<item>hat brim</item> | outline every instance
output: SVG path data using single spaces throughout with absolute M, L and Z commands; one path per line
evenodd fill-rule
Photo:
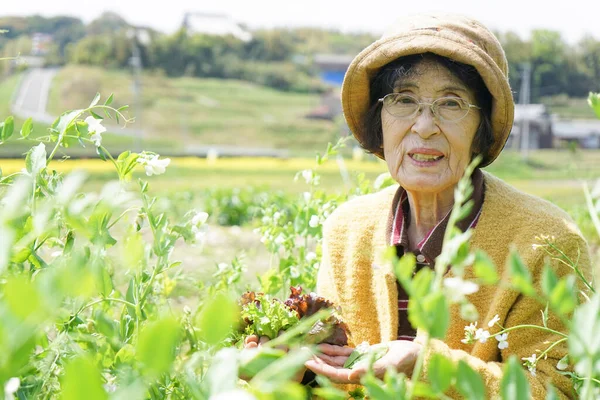
M 370 106 L 370 82 L 380 68 L 400 57 L 430 52 L 475 67 L 492 95 L 492 129 L 495 140 L 485 157 L 485 163 L 481 167 L 488 165 L 497 158 L 505 145 L 512 127 L 514 116 L 514 106 L 511 90 L 506 75 L 506 71 L 502 71 L 495 62 L 481 47 L 447 30 L 428 30 L 420 29 L 380 39 L 366 48 L 353 60 L 346 73 L 342 87 L 342 104 L 344 116 L 349 128 L 360 143 L 364 143 L 364 118 Z M 384 160 L 383 151 L 373 153 Z

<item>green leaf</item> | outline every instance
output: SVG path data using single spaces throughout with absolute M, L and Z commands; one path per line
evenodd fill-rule
M 560 399 L 556 390 L 554 386 L 550 384 L 547 389 L 547 394 L 545 398 L 545 400 L 560 400 Z
M 145 264 L 145 242 L 141 234 L 137 233 L 132 233 L 120 242 L 123 244 L 123 259 L 128 267 L 134 270 L 138 270 L 142 268 Z
M 200 335 L 204 341 L 210 345 L 215 345 L 219 343 L 231 333 L 238 321 L 240 315 L 238 306 L 234 301 L 224 294 L 220 293 L 205 303 L 198 317 L 198 322 L 200 330 Z
M 444 339 L 446 335 L 450 320 L 450 313 L 446 298 L 443 293 L 439 292 L 426 297 L 423 306 L 428 317 L 429 321 L 429 328 L 428 330 L 432 338 Z
M 598 118 L 600 118 L 600 93 L 594 93 L 590 92 L 588 98 L 588 103 Z
M 3 123 L 0 123 L 0 141 L 4 142 L 5 141 L 9 139 L 12 135 L 14 130 L 14 119 L 11 115 L 5 119 Z
M 442 292 L 431 293 L 421 298 L 413 298 L 409 301 L 408 310 L 408 317 L 412 326 L 425 330 L 433 337 L 442 339 L 445 337 L 449 323 L 449 312 L 446 298 Z
M 542 274 L 542 279 L 541 284 L 543 292 L 548 298 L 556 286 L 558 282 L 558 277 L 550 266 L 546 264 L 543 269 Z
M 305 362 L 314 356 L 310 349 L 304 347 L 289 352 L 286 356 L 279 359 L 270 364 L 256 374 L 251 383 L 261 390 L 266 392 L 277 389 L 293 379 L 304 366 Z
M 508 259 L 509 269 L 511 273 L 511 277 L 512 285 L 515 289 L 524 294 L 530 296 L 535 296 L 535 290 L 532 284 L 532 280 L 530 272 L 527 267 L 523 262 L 520 256 L 517 251 L 513 249 Z
M 180 339 L 180 327 L 176 319 L 171 317 L 167 317 L 160 320 L 150 323 L 143 328 L 139 336 L 136 352 L 138 358 L 152 375 L 158 375 L 169 371 L 175 358 L 176 347 Z
M 419 299 L 424 297 L 431 292 L 431 287 L 434 277 L 434 271 L 428 268 L 423 268 L 415 274 L 413 279 L 411 283 L 411 286 L 409 294 L 411 298 Z
M 97 93 L 94 98 L 90 104 L 88 108 L 91 108 L 97 105 L 99 101 L 101 96 L 100 93 Z
M 575 308 L 577 304 L 577 289 L 575 283 L 577 277 L 570 275 L 559 280 L 555 287 L 552 290 L 549 297 L 551 307 L 557 312 L 563 315 L 571 313 Z
M 96 119 L 101 120 L 105 119 L 103 117 L 91 110 L 88 112 Z
M 33 147 L 27 152 L 26 159 L 26 168 L 29 173 L 33 176 L 37 176 L 42 169 L 46 168 L 46 152 L 44 143 L 39 143 L 38 145 Z
M 104 105 L 108 106 L 109 105 L 113 102 L 113 98 L 114 94 L 112 92 L 106 101 L 105 101 Z
M 27 277 L 23 276 L 18 276 L 8 281 L 3 287 L 4 299 L 14 315 L 23 320 L 31 317 L 32 315 L 39 314 L 44 307 L 44 303 L 36 287 L 31 283 Z
M 128 288 L 126 294 L 126 299 L 129 303 L 136 304 L 137 304 L 137 300 L 136 283 L 135 278 L 132 277 L 129 282 Z M 136 310 L 133 306 L 127 305 L 127 310 L 131 318 L 137 318 L 136 311 Z
M 457 368 L 456 387 L 461 394 L 468 400 L 478 400 L 486 398 L 486 391 L 484 383 L 480 375 L 473 370 L 466 362 L 460 360 Z
M 361 383 L 367 390 L 369 398 L 380 400 L 394 400 L 398 398 L 387 392 L 381 381 L 372 374 L 366 374 L 361 381 Z
M 102 387 L 103 381 L 99 370 L 91 361 L 83 356 L 79 356 L 69 362 L 65 368 L 65 373 L 61 385 L 62 391 L 60 397 L 61 400 L 78 400 L 82 399 L 91 400 L 103 400 L 108 398 L 107 394 Z
M 237 351 L 233 348 L 225 348 L 218 351 L 212 359 L 210 366 L 203 380 L 203 384 L 208 386 L 208 392 L 209 398 L 213 398 L 222 393 L 230 392 L 235 389 L 238 378 L 238 367 L 239 363 Z M 247 375 L 244 377 L 251 377 Z
M 403 286 L 407 292 L 411 292 L 409 288 L 411 279 L 415 270 L 416 264 L 416 259 L 414 253 L 407 253 L 402 257 L 395 263 L 394 268 L 396 276 Z M 395 253 L 395 248 L 391 247 L 391 250 Z
M 481 279 L 482 283 L 488 285 L 492 285 L 497 283 L 499 279 L 496 268 L 493 261 L 488 257 L 486 253 L 478 249 L 475 253 L 475 261 L 473 266 L 474 270 L 475 276 Z
M 285 351 L 264 346 L 252 349 L 243 349 L 239 354 L 239 362 L 240 360 L 239 371 L 241 377 L 251 378 L 253 377 L 269 365 L 279 359 L 285 356 Z
M 100 158 L 101 159 L 106 162 L 109 158 L 109 154 L 101 145 L 100 147 L 96 147 L 96 152 Z
M 530 388 L 522 366 L 515 355 L 512 355 L 509 359 L 504 368 L 503 378 L 502 378 L 500 391 L 503 399 L 518 400 L 529 400 L 531 397 Z
M 124 105 L 120 107 L 116 110 L 120 112 L 127 110 L 129 107 L 129 105 Z
M 23 139 L 27 139 L 28 137 L 31 133 L 33 129 L 33 127 L 32 118 L 30 117 L 24 122 L 20 132 L 20 134 Z
M 429 363 L 428 374 L 431 387 L 436 393 L 445 393 L 450 386 L 455 373 L 455 369 L 452 362 L 447 358 L 439 354 L 433 354 L 433 355 Z
M 55 120 L 52 126 L 53 130 L 59 134 L 64 135 L 68 128 L 76 121 L 77 117 L 81 114 L 83 110 L 74 110 L 72 111 L 63 113 L 62 115 Z

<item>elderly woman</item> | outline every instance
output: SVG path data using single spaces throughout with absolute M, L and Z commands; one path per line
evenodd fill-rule
M 399 256 L 413 252 L 420 267 L 431 267 L 440 253 L 457 183 L 474 156 L 481 155 L 483 168 L 498 157 L 510 133 L 514 106 L 507 76 L 507 62 L 501 45 L 490 31 L 478 22 L 464 17 L 439 16 L 413 16 L 402 21 L 380 39 L 361 52 L 349 66 L 342 89 L 342 101 L 345 118 L 355 137 L 366 150 L 385 160 L 391 176 L 400 184 L 374 194 L 359 197 L 339 207 L 324 225 L 324 253 L 318 277 L 318 293 L 342 306 L 343 316 L 349 327 L 353 347 L 366 340 L 370 344 L 388 342 L 389 352 L 374 365 L 380 376 L 389 366 L 410 376 L 422 346 L 421 335 L 412 328 L 407 318 L 407 295 L 397 282 L 390 265 L 381 259 L 387 246 L 395 246 Z M 484 250 L 495 263 L 501 277 L 510 248 L 516 248 L 538 285 L 544 262 L 551 262 L 559 276 L 570 273 L 569 268 L 546 258 L 543 250 L 533 246 L 541 235 L 553 236 L 556 244 L 584 270 L 590 268 L 587 244 L 566 213 L 548 202 L 521 192 L 490 174 L 477 169 L 472 177 L 474 206 L 469 216 L 458 224 L 461 230 L 472 228 L 471 248 Z M 504 360 L 514 353 L 520 360 L 544 349 L 557 338 L 538 330 L 522 329 L 510 332 L 508 348 L 500 349 L 496 340 L 466 344 L 461 342 L 467 322 L 462 319 L 458 307 L 452 306 L 448 334 L 444 340 L 432 340 L 425 356 L 424 373 L 427 378 L 428 361 L 434 353 L 466 362 L 483 377 L 490 397 L 498 396 Z M 497 315 L 503 327 L 525 324 L 541 325 L 541 305 L 534 300 L 502 287 L 482 286 L 478 292 L 468 297 L 480 315 L 479 326 L 484 326 Z M 557 346 L 538 362 L 536 374 L 527 373 L 533 398 L 544 398 L 548 382 L 554 384 L 562 397 L 574 397 L 570 379 L 556 370 L 557 363 L 567 352 L 566 346 Z M 365 368 L 347 369 L 341 367 L 353 348 L 322 345 L 323 355 L 306 363 L 309 369 L 341 383 L 358 383 Z M 548 326 L 558 330 L 565 329 L 552 317 Z M 465 279 L 475 277 L 468 268 Z

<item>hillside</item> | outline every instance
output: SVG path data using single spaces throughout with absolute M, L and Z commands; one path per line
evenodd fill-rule
M 192 78 L 168 78 L 163 76 L 146 74 L 142 76 L 141 110 L 135 103 L 132 91 L 132 77 L 125 71 L 108 71 L 97 67 L 69 66 L 59 72 L 54 81 L 50 93 L 49 112 L 55 114 L 87 104 L 97 91 L 106 96 L 114 92 L 116 106 L 129 103 L 132 116 L 136 116 L 137 121 L 132 127 L 143 129 L 149 138 L 169 138 L 174 141 L 185 142 L 187 146 L 214 144 L 252 147 L 289 149 L 293 152 L 307 152 L 311 155 L 315 149 L 321 149 L 339 133 L 339 126 L 329 121 L 308 120 L 303 116 L 320 104 L 319 95 L 283 92 L 241 81 Z

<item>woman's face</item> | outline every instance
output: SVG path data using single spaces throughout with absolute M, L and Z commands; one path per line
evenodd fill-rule
M 395 117 L 382 108 L 381 112 L 383 135 L 383 147 L 385 159 L 392 177 L 408 191 L 416 192 L 441 193 L 453 189 L 460 179 L 471 159 L 472 143 L 481 119 L 478 109 L 471 108 L 465 118 L 453 122 L 436 119 L 429 106 L 424 105 L 415 117 L 408 119 Z M 475 105 L 475 95 L 464 84 L 447 69 L 436 61 L 424 60 L 413 67 L 409 75 L 401 78 L 396 82 L 394 92 L 408 94 L 423 102 L 430 103 L 441 97 L 460 97 Z

